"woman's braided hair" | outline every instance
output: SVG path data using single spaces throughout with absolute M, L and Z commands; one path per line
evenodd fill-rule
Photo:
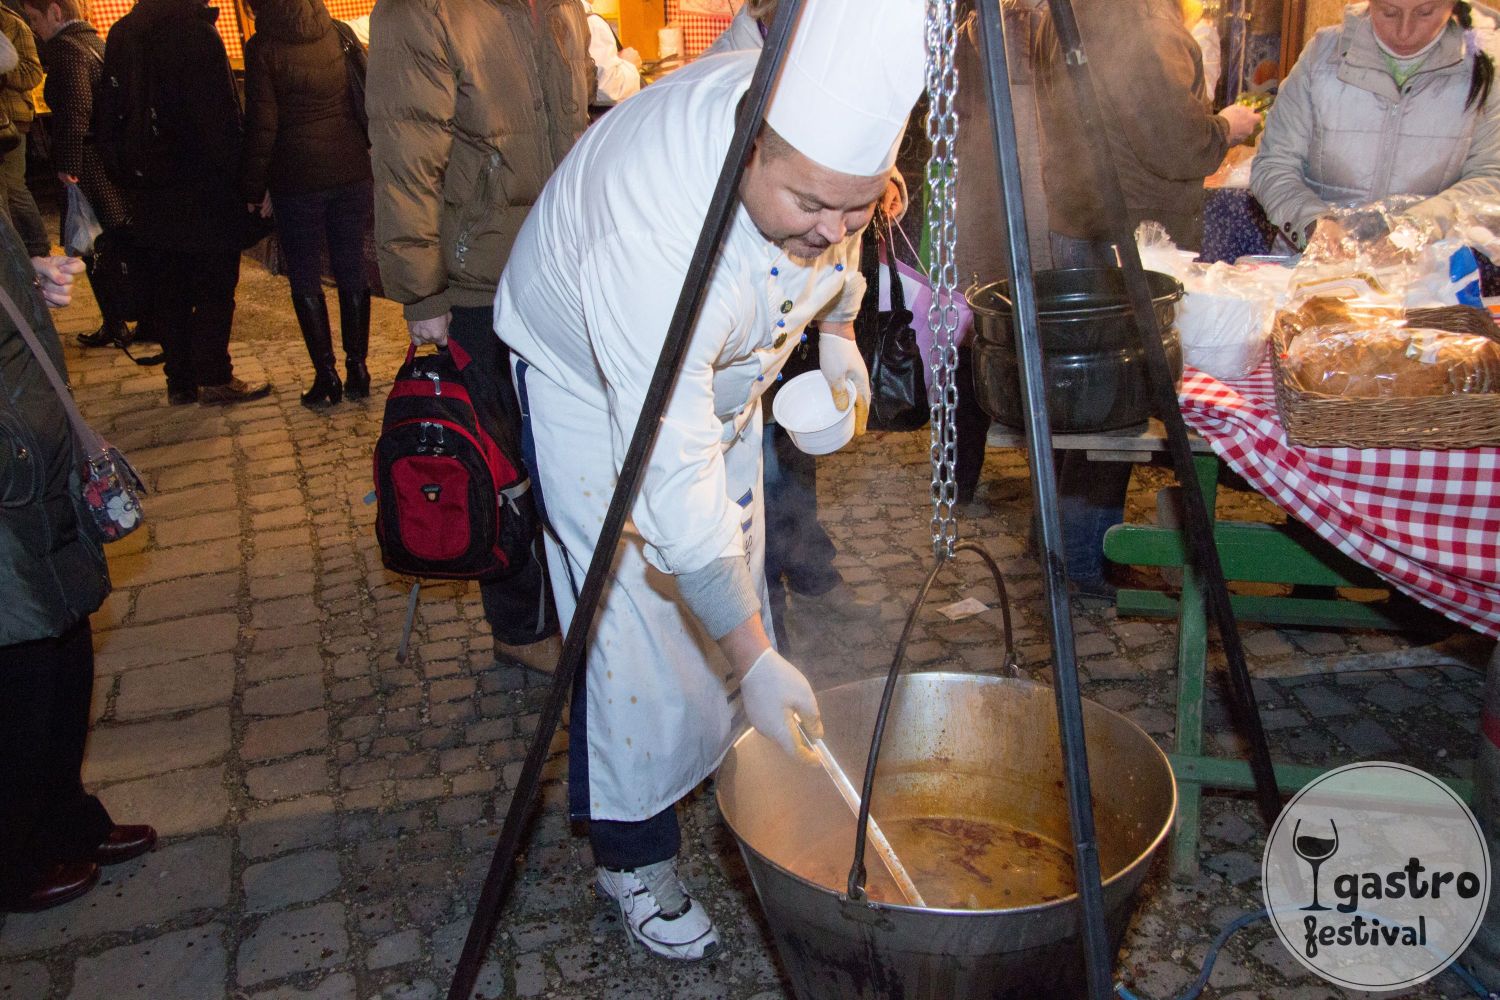
M 1474 63 L 1469 91 L 1465 103 L 1465 110 L 1475 106 L 1483 108 L 1486 103 L 1493 83 L 1495 71 L 1493 58 L 1475 43 L 1473 47 Z M 1473 31 L 1471 4 L 1465 0 L 1458 0 L 1454 6 L 1452 16 L 1456 23 L 1467 33 Z M 1472 38 L 1472 34 L 1465 37 Z

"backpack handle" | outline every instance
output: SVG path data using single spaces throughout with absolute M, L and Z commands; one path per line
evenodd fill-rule
M 471 355 L 456 341 L 450 338 L 446 347 L 438 347 L 439 352 L 446 351 L 451 355 L 457 369 L 461 372 L 468 367 L 472 360 Z M 406 354 L 405 363 L 410 364 L 416 356 L 417 344 L 411 343 Z

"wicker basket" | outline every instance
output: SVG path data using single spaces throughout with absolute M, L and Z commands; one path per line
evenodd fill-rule
M 1348 398 L 1303 390 L 1281 362 L 1291 336 L 1285 324 L 1278 322 L 1272 332 L 1272 358 L 1277 406 L 1289 441 L 1298 445 L 1320 447 L 1446 449 L 1500 445 L 1500 393 L 1378 399 Z M 1485 310 L 1457 306 L 1410 311 L 1406 317 L 1412 325 L 1487 336 L 1500 342 L 1500 330 Z

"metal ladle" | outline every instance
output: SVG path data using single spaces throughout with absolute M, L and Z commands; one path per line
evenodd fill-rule
M 925 901 L 873 816 L 867 819 L 868 840 L 892 877 L 910 906 L 926 908 Z M 813 749 L 823 769 L 855 816 L 857 822 L 861 809 L 860 795 L 824 741 L 810 737 L 799 718 L 796 722 L 799 735 Z

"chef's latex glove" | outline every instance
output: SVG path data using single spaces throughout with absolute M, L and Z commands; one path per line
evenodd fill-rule
M 824 330 L 819 339 L 820 369 L 828 384 L 836 407 L 841 412 L 847 410 L 850 403 L 847 383 L 853 381 L 855 395 L 855 436 L 865 433 L 871 397 L 871 385 L 866 365 L 854 339 Z M 849 327 L 852 334 L 852 323 Z
M 740 690 L 748 721 L 762 735 L 776 743 L 784 750 L 810 764 L 817 764 L 817 755 L 797 731 L 798 720 L 810 738 L 821 738 L 823 730 L 816 698 L 807 680 L 800 671 L 773 649 L 767 648 L 753 664 L 741 681 Z

